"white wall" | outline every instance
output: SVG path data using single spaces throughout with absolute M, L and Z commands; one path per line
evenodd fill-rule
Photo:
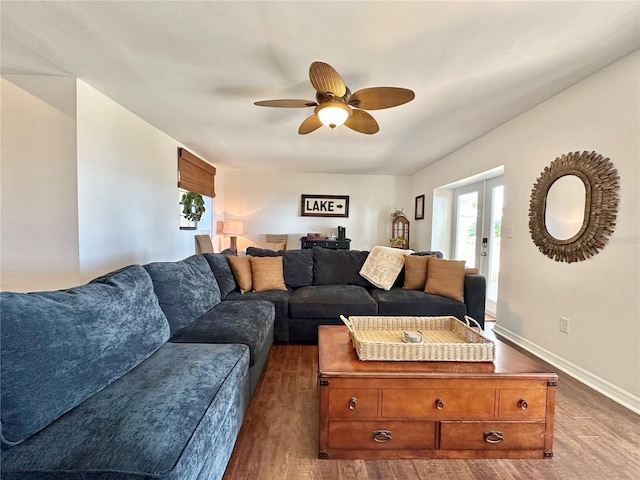
M 179 145 L 174 139 L 147 123 L 89 85 L 78 80 L 78 183 L 79 253 L 81 276 L 83 282 L 103 273 L 128 264 L 178 260 L 195 253 L 194 240 L 194 231 L 180 231 L 178 227 L 177 150 Z
M 243 219 L 245 235 L 238 237 L 238 249 L 244 249 L 250 245 L 264 245 L 264 235 L 268 233 L 289 234 L 287 249 L 300 249 L 300 236 L 310 232 L 328 233 L 337 232 L 337 225 L 346 227 L 347 238 L 351 238 L 351 249 L 368 250 L 377 245 L 386 245 L 391 234 L 390 214 L 396 208 L 404 207 L 410 219 L 413 215 L 413 203 L 408 204 L 409 177 L 362 175 L 256 173 L 233 171 L 227 171 L 225 179 L 225 214 L 227 218 Z M 300 216 L 301 194 L 328 195 L 349 195 L 349 218 L 304 217 Z M 411 247 L 415 241 L 410 230 Z
M 2 290 L 21 291 L 48 290 L 76 285 L 79 281 L 76 157 L 76 83 L 73 77 L 50 77 L 9 75 L 1 79 L 1 191 L 0 286 Z
M 639 56 L 638 51 L 624 58 L 416 174 L 412 179 L 412 190 L 417 195 L 466 177 L 504 165 L 505 202 L 503 231 L 513 226 L 513 238 L 503 238 L 496 332 L 520 344 L 634 410 L 640 411 L 640 258 L 639 205 L 640 111 Z M 597 255 L 586 261 L 569 264 L 556 262 L 540 253 L 532 242 L 528 229 L 529 199 L 534 182 L 546 166 L 563 153 L 584 150 L 598 152 L 611 159 L 621 178 L 620 204 L 616 227 L 610 243 Z M 571 321 L 569 335 L 559 332 L 559 316 L 568 317 Z M 431 226 L 432 204 L 428 194 L 425 210 L 426 228 Z
M 1 290 L 27 291 L 61 289 L 80 284 L 111 270 L 135 263 L 177 260 L 195 253 L 194 233 L 211 233 L 211 223 L 220 218 L 216 211 L 224 208 L 221 200 L 215 199 L 204 224 L 208 231 L 179 231 L 179 203 L 177 183 L 177 156 L 178 142 L 133 114 L 89 85 L 75 78 L 30 75 L 25 77 L 8 76 L 2 79 L 2 279 Z

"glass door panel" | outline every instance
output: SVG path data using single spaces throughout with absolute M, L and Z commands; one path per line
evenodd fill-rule
M 484 276 L 487 282 L 486 303 L 486 310 L 495 316 L 498 293 L 499 266 L 500 262 L 501 232 L 504 187 L 502 177 L 491 179 L 454 189 L 454 229 L 453 235 L 454 241 L 453 250 L 455 259 L 466 260 L 466 268 L 477 268 L 480 274 Z
M 485 228 L 488 235 L 488 239 L 486 253 L 486 261 L 482 266 L 481 270 L 487 281 L 487 289 L 486 308 L 490 313 L 495 314 L 498 297 L 498 285 L 500 265 L 501 232 L 502 220 L 504 187 L 501 179 L 488 181 L 486 186 L 487 198 L 486 205 L 490 208 L 489 215 L 487 215 L 488 223 Z
M 467 269 L 477 267 L 476 263 L 478 247 L 478 230 L 479 210 L 478 206 L 479 196 L 479 190 L 465 192 L 458 192 L 456 195 L 456 214 L 455 235 L 454 258 L 460 260 L 465 260 Z

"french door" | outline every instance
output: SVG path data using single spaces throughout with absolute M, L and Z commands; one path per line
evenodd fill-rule
M 454 199 L 453 246 L 454 258 L 466 261 L 466 268 L 477 268 L 482 275 L 487 279 L 486 308 L 488 313 L 495 315 L 498 296 L 498 284 L 500 257 L 501 233 L 503 202 L 503 180 L 501 176 L 454 189 Z

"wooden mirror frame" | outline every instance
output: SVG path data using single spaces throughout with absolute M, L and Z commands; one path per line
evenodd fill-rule
M 557 158 L 541 173 L 532 188 L 529 213 L 529 228 L 532 239 L 542 253 L 556 261 L 570 263 L 585 260 L 598 253 L 606 244 L 615 226 L 618 204 L 619 176 L 610 159 L 594 152 L 584 152 L 567 153 Z M 583 224 L 577 234 L 568 239 L 562 240 L 554 238 L 547 230 L 545 223 L 545 216 L 547 196 L 549 190 L 556 180 L 567 175 L 575 175 L 583 181 L 585 188 L 585 204 Z

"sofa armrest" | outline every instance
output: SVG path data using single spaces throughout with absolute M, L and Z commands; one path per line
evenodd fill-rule
M 467 306 L 467 314 L 474 319 L 484 328 L 485 305 L 486 297 L 486 281 L 485 277 L 479 274 L 465 274 L 464 289 L 464 301 Z

